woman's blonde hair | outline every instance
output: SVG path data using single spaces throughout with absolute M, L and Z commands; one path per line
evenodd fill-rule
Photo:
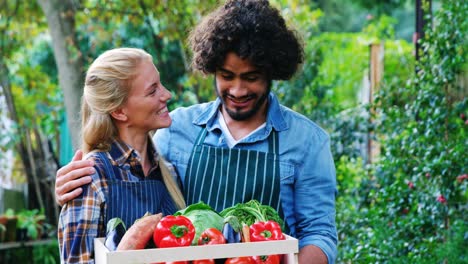
M 117 128 L 113 122 L 110 113 L 116 110 L 124 104 L 130 91 L 132 82 L 136 76 L 139 65 L 145 61 L 152 61 L 152 56 L 144 51 L 139 49 L 129 48 L 117 48 L 105 52 L 98 57 L 90 66 L 86 75 L 81 107 L 82 127 L 82 150 L 86 153 L 93 150 L 98 150 L 105 151 L 109 150 L 111 139 L 118 136 Z
M 149 61 L 152 62 L 152 56 L 143 50 L 134 48 L 115 48 L 107 51 L 100 55 L 90 66 L 86 74 L 84 89 L 81 105 L 81 109 L 82 127 L 81 131 L 82 143 L 82 149 L 85 154 L 91 151 L 109 151 L 112 139 L 118 137 L 118 131 L 111 117 L 111 113 L 123 105 L 126 101 L 132 86 L 132 83 L 138 72 L 138 66 L 143 62 Z M 163 161 L 161 160 L 160 164 L 164 182 L 178 208 L 185 208 L 185 203 L 182 194 Z

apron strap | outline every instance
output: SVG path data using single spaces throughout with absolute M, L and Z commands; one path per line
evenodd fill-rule
M 272 129 L 272 130 L 268 138 L 269 152 L 275 154 L 275 155 L 279 153 L 278 135 L 276 131 Z
M 198 145 L 202 145 L 204 141 L 207 134 L 207 130 L 205 126 L 203 126 L 197 137 L 196 142 L 195 140 L 195 144 L 194 146 Z
M 106 177 L 111 180 L 115 180 L 115 175 L 114 168 L 107 157 L 104 153 L 105 152 L 96 152 L 100 157 L 104 165 L 105 169 Z

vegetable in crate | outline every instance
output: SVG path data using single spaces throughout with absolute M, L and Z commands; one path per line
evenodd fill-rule
M 225 262 L 225 264 L 256 264 L 254 259 L 251 257 L 236 257 L 234 258 L 228 258 Z
M 195 234 L 195 228 L 190 219 L 186 217 L 181 215 L 177 216 L 169 215 L 162 218 L 159 222 L 154 231 L 153 239 L 155 244 L 159 248 L 175 247 L 190 246 L 194 238 Z
M 198 245 L 198 240 L 202 232 L 209 228 L 215 228 L 221 231 L 223 227 L 224 222 L 224 218 L 221 216 L 213 209 L 208 205 L 203 202 L 201 202 L 190 205 L 184 209 L 178 211 L 174 214 L 175 216 L 182 215 L 190 219 L 195 227 L 195 231 L 196 231 L 194 239 L 191 245 Z
M 111 219 L 110 219 L 107 224 L 106 236 L 104 245 L 111 251 L 115 251 L 122 238 L 126 232 L 126 228 L 124 223 L 121 218 L 116 217 Z
M 144 249 L 147 244 L 150 240 L 152 236 L 157 225 L 162 217 L 162 212 L 157 214 L 151 215 L 146 214 L 141 218 L 135 221 L 135 223 L 127 230 L 119 244 L 116 250 L 131 250 Z
M 202 232 L 198 241 L 198 245 L 206 245 L 221 244 L 225 244 L 226 240 L 223 234 L 218 229 L 214 228 L 209 228 Z
M 223 231 L 222 232 L 224 237 L 226 241 L 226 243 L 237 243 L 241 242 L 241 233 L 235 230 L 229 222 L 226 222 L 223 227 Z
M 253 258 L 256 264 L 280 264 L 280 256 L 278 255 L 268 255 L 266 256 L 254 256 Z
M 285 238 L 282 232 L 281 228 L 277 222 L 270 220 L 269 221 L 263 222 L 257 222 L 251 225 L 250 228 L 250 239 L 252 242 L 261 241 L 280 240 L 284 240 Z
M 250 226 L 250 240 L 253 242 L 265 241 L 280 240 L 284 240 L 285 238 L 282 232 L 281 228 L 277 222 L 271 220 L 264 222 L 256 222 Z M 257 264 L 280 264 L 280 255 L 267 255 L 265 256 L 255 256 L 254 259 Z
M 209 228 L 202 232 L 202 233 L 198 241 L 198 245 L 206 245 L 221 244 L 225 244 L 226 240 L 223 234 L 218 229 L 214 228 Z M 214 264 L 216 263 L 214 259 L 203 259 L 199 260 L 194 260 L 190 263 L 192 264 Z
M 276 210 L 270 206 L 266 205 L 262 205 L 259 201 L 253 199 L 245 203 L 239 203 L 231 207 L 227 208 L 220 212 L 220 215 L 225 218 L 232 216 L 237 217 L 238 221 L 245 224 L 249 226 L 256 222 L 260 221 L 265 222 L 269 220 L 272 220 L 276 222 L 280 225 L 282 230 L 284 230 L 284 223 Z

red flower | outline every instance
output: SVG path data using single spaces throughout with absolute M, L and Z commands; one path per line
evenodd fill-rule
M 410 181 L 409 183 L 408 181 L 408 187 L 411 189 L 415 188 L 414 187 L 414 183 Z
M 425 176 L 427 178 L 431 177 L 430 176 L 430 173 L 426 173 Z
M 447 200 L 446 199 L 443 195 L 439 195 L 437 198 L 437 201 L 443 204 L 446 204 Z
M 467 179 L 468 179 L 468 175 L 466 174 L 462 174 L 464 175 L 461 175 L 457 177 L 457 181 L 460 183 Z

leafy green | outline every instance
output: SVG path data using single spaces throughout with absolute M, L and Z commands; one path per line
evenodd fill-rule
M 181 215 L 185 216 L 191 220 L 195 228 L 196 233 L 193 241 L 191 245 L 196 245 L 199 238 L 202 232 L 209 228 L 213 227 L 221 231 L 222 231 L 224 223 L 224 218 L 218 214 L 215 210 L 208 205 L 203 202 L 201 202 L 194 204 L 190 205 L 184 209 L 177 211 L 174 215 L 176 216 Z
M 227 208 L 220 212 L 220 215 L 225 218 L 232 216 L 237 217 L 238 221 L 249 226 L 258 221 L 263 221 L 272 220 L 277 222 L 281 227 L 284 231 L 284 223 L 282 219 L 276 210 L 270 206 L 262 204 L 256 200 L 253 199 L 245 203 L 239 203 L 231 207 Z

